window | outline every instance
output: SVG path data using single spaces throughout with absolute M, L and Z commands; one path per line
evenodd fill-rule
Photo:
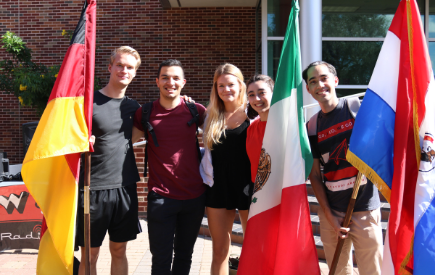
M 265 4 L 263 6 L 267 5 L 267 74 L 275 80 L 278 66 L 285 33 L 287 26 L 290 13 L 291 9 L 292 2 L 284 0 L 263 0 Z
M 370 1 L 358 0 L 347 1 L 335 0 L 323 0 L 322 13 L 322 59 L 327 62 L 332 64 L 336 67 L 338 76 L 340 81 L 337 91 L 338 94 L 344 94 L 348 95 L 360 92 L 358 89 L 368 85 L 384 40 L 398 6 L 399 2 L 395 0 Z M 420 11 L 424 10 L 424 0 L 418 2 Z M 421 19 L 424 21 L 424 11 Z M 340 88 L 346 88 L 341 93 Z M 351 89 L 355 89 L 353 93 Z
M 396 0 L 369 1 L 363 0 L 322 0 L 322 59 L 332 64 L 336 67 L 340 81 L 337 92 L 341 96 L 357 93 L 366 88 L 369 82 L 385 37 L 400 1 Z M 267 21 L 267 29 L 263 28 L 263 32 L 267 33 L 262 43 L 268 48 L 263 50 L 263 62 L 267 59 L 267 74 L 275 79 L 285 33 L 291 8 L 291 0 L 263 0 L 263 9 L 268 8 L 263 14 L 263 21 Z M 435 60 L 435 0 L 417 0 L 423 24 L 428 26 L 429 50 L 431 60 Z M 429 8 L 427 15 L 428 22 L 425 21 L 426 4 Z M 318 1 L 310 1 L 314 4 Z

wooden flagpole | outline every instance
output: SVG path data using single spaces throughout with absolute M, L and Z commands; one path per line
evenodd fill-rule
M 91 247 L 90 238 L 90 200 L 89 196 L 90 184 L 90 177 L 91 157 L 91 153 L 86 151 L 85 156 L 85 163 L 84 168 L 85 166 L 84 183 L 84 233 L 85 239 L 84 237 L 85 253 L 85 259 L 81 259 L 85 264 L 85 275 L 90 275 L 91 273 L 90 256 L 91 258 L 90 251 Z
M 350 223 L 355 204 L 356 198 L 357 197 L 360 185 L 363 174 L 359 171 L 358 174 L 356 178 L 356 181 L 353 188 L 353 192 L 347 208 L 346 214 L 343 223 L 342 227 L 348 228 Z M 337 267 L 338 262 L 344 243 L 345 239 L 339 238 L 333 260 L 330 270 L 329 275 L 334 275 Z

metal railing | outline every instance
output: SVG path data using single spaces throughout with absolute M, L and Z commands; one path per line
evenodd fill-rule
M 137 142 L 133 144 L 134 147 L 144 145 L 148 142 L 145 140 L 143 141 Z

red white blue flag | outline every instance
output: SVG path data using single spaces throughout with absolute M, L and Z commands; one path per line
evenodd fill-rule
M 402 0 L 400 4 L 387 34 L 360 110 L 356 119 L 350 143 L 347 159 L 374 183 L 391 204 L 391 210 L 385 242 L 382 274 L 433 274 L 435 265 L 435 204 L 433 200 L 435 193 L 435 146 L 434 142 L 435 130 L 435 95 L 434 78 L 418 7 L 415 0 Z

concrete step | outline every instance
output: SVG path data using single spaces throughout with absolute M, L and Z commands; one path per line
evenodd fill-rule
M 312 227 L 313 234 L 317 249 L 319 255 L 319 259 L 324 259 L 323 246 L 322 242 L 320 240 L 320 225 L 318 216 L 313 212 L 310 216 Z M 241 244 L 243 243 L 243 231 L 240 222 L 234 222 L 232 229 L 231 242 Z M 199 234 L 201 235 L 210 236 L 209 228 L 208 225 L 208 221 L 206 217 L 203 217 L 201 228 Z M 382 221 L 382 229 L 385 238 L 386 227 L 387 229 L 387 221 Z
M 241 244 L 243 243 L 243 230 L 240 221 L 238 210 L 236 208 L 235 215 L 232 229 L 231 242 Z M 211 237 L 208 225 L 207 212 L 206 210 L 203 218 L 201 227 L 200 231 L 200 235 L 208 236 Z
M 235 221 L 233 224 L 231 238 L 231 242 L 234 243 L 243 244 L 243 230 L 241 225 L 240 222 Z M 205 216 L 202 221 L 201 228 L 200 227 L 199 235 L 207 236 L 211 237 L 209 229 L 207 217 Z

